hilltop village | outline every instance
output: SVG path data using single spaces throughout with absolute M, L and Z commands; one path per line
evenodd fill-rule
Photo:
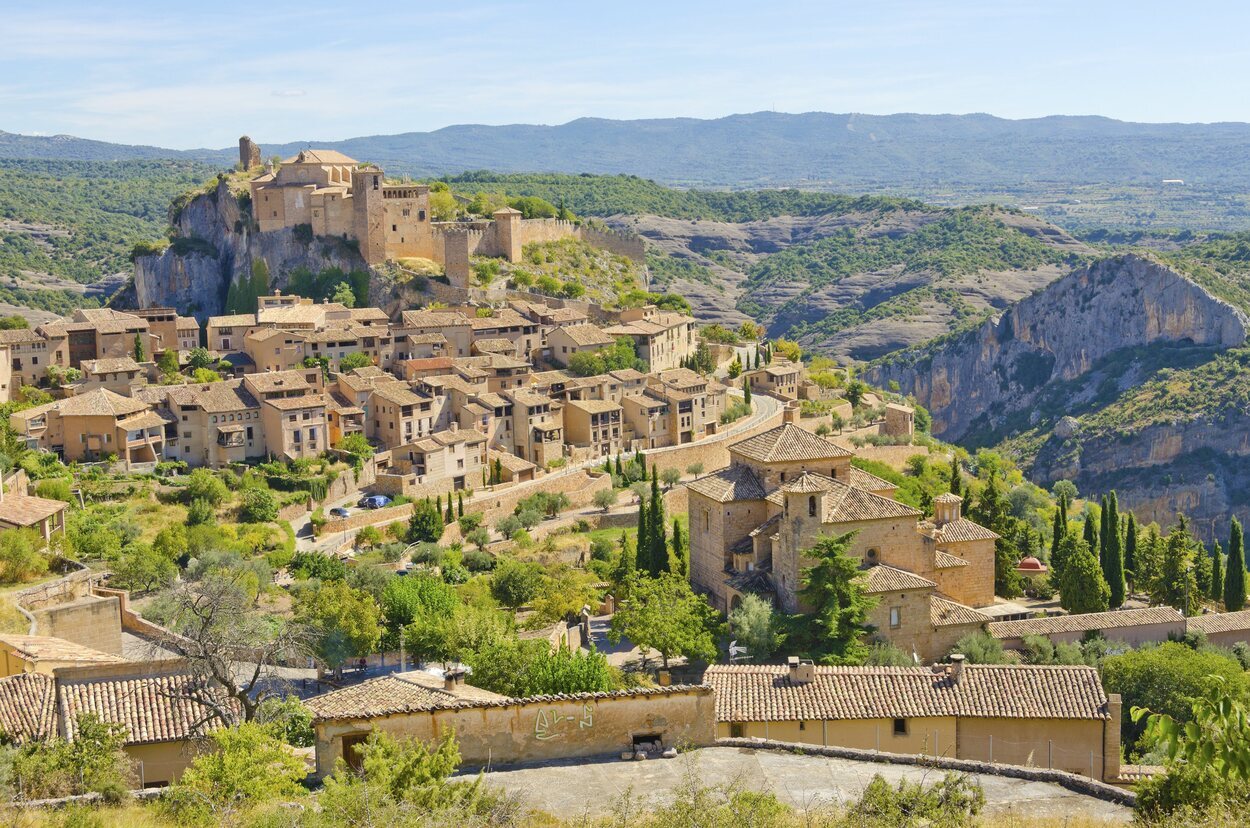
M 736 330 L 699 325 L 677 296 L 611 305 L 472 285 L 475 257 L 520 261 L 528 246 L 572 238 L 646 259 L 639 240 L 500 208 L 488 221 L 433 222 L 428 185 L 387 183 L 380 168 L 315 148 L 267 168 L 248 138 L 239 147 L 257 234 L 310 227 L 313 237 L 350 239 L 371 266 L 417 256 L 443 268 L 442 297 L 395 313 L 359 304 L 347 283 L 320 301 L 267 286 L 250 311 L 197 319 L 185 308 L 84 309 L 41 326 L 0 328 L 0 391 L 7 413 L 0 552 L 11 617 L 0 635 L 0 731 L 32 756 L 54 744 L 84 744 L 112 725 L 119 786 L 183 789 L 204 779 L 205 756 L 270 748 L 290 782 L 367 778 L 373 757 L 455 748 L 450 768 L 612 757 L 635 763 L 718 746 L 839 751 L 845 759 L 908 762 L 1057 783 L 1108 803 L 1133 804 L 1133 785 L 1165 771 L 1140 760 L 1150 749 L 1126 706 L 1151 702 L 1105 683 L 1104 662 L 1169 648 L 1204 657 L 1203 647 L 1247 648 L 1244 567 L 1221 564 L 1221 585 L 1241 582 L 1241 606 L 1210 574 L 1180 610 L 1157 598 L 1168 557 L 1157 526 L 1142 533 L 1104 498 L 1101 545 L 1088 507 L 1078 520 L 1075 491 L 1042 492 L 998 455 L 968 453 L 930 438 L 924 409 L 748 322 Z M 54 787 L 26 775 L 27 798 L 89 792 L 82 782 Z M 1141 538 L 1140 563 L 1116 576 L 1113 561 Z

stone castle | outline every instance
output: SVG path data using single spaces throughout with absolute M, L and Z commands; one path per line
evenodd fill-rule
M 519 211 L 509 208 L 497 210 L 489 220 L 436 222 L 431 214 L 428 184 L 388 183 L 381 168 L 362 163 L 334 150 L 306 149 L 250 179 L 253 216 L 261 233 L 306 225 L 316 236 L 335 236 L 355 240 L 365 261 L 370 265 L 406 258 L 425 258 L 443 265 L 452 287 L 469 287 L 471 256 L 488 256 L 519 262 L 524 244 L 577 238 L 640 262 L 645 260 L 645 246 L 638 236 L 582 226 L 574 222 L 552 219 L 524 219 Z M 245 135 L 239 142 L 241 166 L 249 171 L 260 166 L 260 148 Z

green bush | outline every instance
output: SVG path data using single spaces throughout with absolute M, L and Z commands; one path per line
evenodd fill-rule
M 241 499 L 240 518 L 243 522 L 252 523 L 264 523 L 276 520 L 278 515 L 278 506 L 273 494 L 266 489 L 250 488 L 244 491 Z

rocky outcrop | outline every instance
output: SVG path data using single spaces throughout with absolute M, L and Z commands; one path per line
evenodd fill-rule
M 170 306 L 204 321 L 208 316 L 221 314 L 231 282 L 250 277 L 254 261 L 263 261 L 268 266 L 270 289 L 284 289 L 292 272 L 302 268 L 315 273 L 332 266 L 348 271 L 369 269 L 354 247 L 337 238 L 314 238 L 291 229 L 262 233 L 253 231 L 248 200 L 234 196 L 224 178 L 213 189 L 190 198 L 170 216 L 176 232 L 174 242 L 162 254 L 136 257 L 132 299 L 138 307 Z M 114 305 L 121 308 L 129 301 L 125 294 Z
M 903 393 L 912 394 L 933 413 L 934 433 L 946 440 L 979 442 L 1014 415 L 1029 411 L 1047 387 L 1083 376 L 1105 357 L 1124 349 L 1165 343 L 1226 349 L 1244 343 L 1250 324 L 1245 314 L 1167 266 L 1136 254 L 1100 260 L 1073 272 L 1007 309 L 999 318 L 949 342 L 899 354 L 868 369 L 866 380 L 883 387 L 895 382 Z

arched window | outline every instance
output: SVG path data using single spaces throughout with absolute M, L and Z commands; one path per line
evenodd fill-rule
M 812 494 L 809 498 L 808 508 L 809 516 L 814 517 L 817 513 L 817 498 Z

